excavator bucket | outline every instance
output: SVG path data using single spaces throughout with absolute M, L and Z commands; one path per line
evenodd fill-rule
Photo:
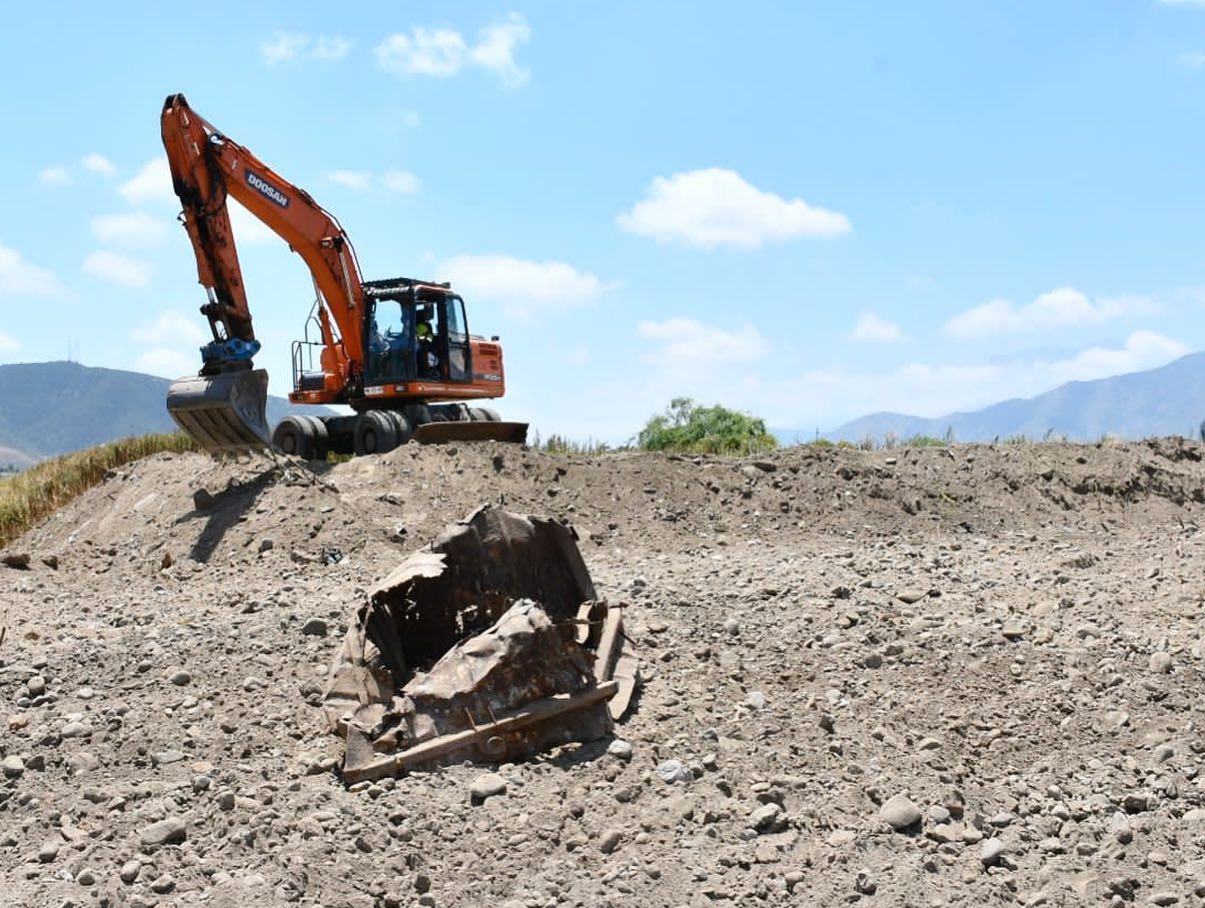
M 486 441 L 491 440 L 519 444 L 525 443 L 529 424 L 517 422 L 467 420 L 465 421 L 435 421 L 422 424 L 415 428 L 413 436 L 414 440 L 423 444 L 443 444 L 457 442 Z
M 238 453 L 271 446 L 271 435 L 266 418 L 268 375 L 266 370 L 259 369 L 213 376 L 191 376 L 178 379 L 168 388 L 167 411 L 184 432 L 206 451 L 212 453 Z

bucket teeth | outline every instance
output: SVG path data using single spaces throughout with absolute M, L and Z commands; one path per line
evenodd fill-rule
M 206 451 L 212 453 L 239 453 L 271 446 L 271 437 L 266 418 L 268 375 L 265 369 L 211 376 L 191 376 L 179 379 L 170 386 L 167 397 L 167 411 L 184 432 Z

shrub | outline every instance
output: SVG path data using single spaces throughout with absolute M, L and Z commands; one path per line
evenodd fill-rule
M 763 420 L 719 406 L 703 407 L 688 398 L 675 398 L 670 403 L 665 412 L 651 417 L 637 437 L 637 446 L 644 451 L 667 451 L 721 454 L 747 454 L 768 451 L 777 447 L 776 441 L 767 431 Z

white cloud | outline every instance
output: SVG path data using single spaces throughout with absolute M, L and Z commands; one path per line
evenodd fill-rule
M 191 317 L 177 310 L 166 310 L 159 313 L 154 321 L 150 324 L 135 328 L 130 331 L 130 339 L 138 343 L 156 346 L 165 346 L 175 344 L 199 345 L 204 342 L 208 336 L 202 327 L 203 322 L 200 316 Z
M 642 359 L 661 368 L 673 369 L 699 367 L 709 370 L 722 370 L 755 362 L 763 358 L 769 349 L 765 339 L 753 325 L 745 323 L 733 331 L 728 331 L 687 318 L 671 318 L 660 322 L 640 321 L 636 326 L 640 337 L 659 342 L 658 351 Z
M 992 337 L 1004 334 L 1035 333 L 1073 325 L 1098 324 L 1125 316 L 1148 313 L 1157 308 L 1150 300 L 1138 297 L 1101 298 L 1094 303 L 1083 293 L 1071 287 L 1061 287 L 1041 295 L 1029 304 L 1018 306 L 1006 300 L 996 299 L 964 311 L 947 321 L 943 329 L 948 336 L 966 339 Z
M 407 76 L 416 75 L 443 78 L 455 76 L 467 66 L 476 66 L 494 73 L 506 87 L 518 87 L 528 80 L 529 72 L 514 60 L 515 47 L 530 40 L 531 30 L 522 16 L 512 12 L 506 19 L 479 30 L 477 43 L 470 46 L 461 33 L 455 29 L 416 27 L 408 33 L 396 33 L 388 36 L 374 49 L 379 67 L 396 75 Z
M 400 75 L 423 75 L 442 78 L 456 75 L 463 68 L 468 50 L 465 40 L 459 32 L 449 29 L 430 29 L 416 26 L 410 34 L 398 33 L 390 35 L 375 48 L 378 64 L 384 70 Z
M 12 353 L 17 352 L 20 348 L 20 343 L 16 338 L 3 332 L 0 332 L 0 353 Z
M 759 414 L 775 425 L 796 425 L 801 416 L 826 430 L 850 419 L 873 412 L 888 411 L 933 418 L 958 411 L 972 411 L 1007 399 L 1032 397 L 1071 381 L 1086 381 L 1159 367 L 1189 352 L 1184 344 L 1162 335 L 1145 330 L 1132 333 L 1119 347 L 1090 347 L 1062 359 L 1020 357 L 987 363 L 953 364 L 914 363 L 883 373 L 861 373 L 838 369 L 810 371 L 793 380 L 768 385 L 762 392 Z
M 675 240 L 709 249 L 725 245 L 743 248 L 756 248 L 767 242 L 781 241 L 798 236 L 836 236 L 848 232 L 852 228 L 846 215 L 810 205 L 800 198 L 787 200 L 775 194 L 757 189 L 732 170 L 709 168 L 654 179 L 646 192 L 646 197 L 616 219 L 619 226 L 631 233 L 651 237 L 661 244 Z
M 408 171 L 398 170 L 388 170 L 378 175 L 368 170 L 340 170 L 327 173 L 326 177 L 329 181 L 358 192 L 366 192 L 379 185 L 391 192 L 410 194 L 418 192 L 420 184 L 416 176 Z
M 419 191 L 419 182 L 416 176 L 408 171 L 394 170 L 388 170 L 383 173 L 382 182 L 386 189 L 397 193 L 412 194 Z
M 341 36 L 335 36 L 319 35 L 314 45 L 312 55 L 316 59 L 330 61 L 337 61 L 343 59 L 351 49 L 354 43 L 351 39 Z
M 91 153 L 84 156 L 80 162 L 82 167 L 86 170 L 107 177 L 113 177 L 116 173 L 116 168 L 110 160 L 98 153 Z
M 330 61 L 338 61 L 346 57 L 353 45 L 353 41 L 347 37 L 336 35 L 323 35 L 313 36 L 306 33 L 278 31 L 261 43 L 259 50 L 261 58 L 268 66 L 291 62 L 298 59 Z
M 144 287 L 150 285 L 153 269 L 151 264 L 143 260 L 136 259 L 114 252 L 101 250 L 91 253 L 84 259 L 82 270 L 87 275 L 116 284 L 129 287 Z
M 38 178 L 40 182 L 46 185 L 68 185 L 71 181 L 71 177 L 67 168 L 62 166 L 52 166 L 42 169 L 38 174 Z
M 149 161 L 142 166 L 135 176 L 118 187 L 118 192 L 127 203 L 134 205 L 152 203 L 165 204 L 175 206 L 179 204 L 174 192 L 167 157 L 163 155 Z
M 50 270 L 32 265 L 25 261 L 18 251 L 0 243 L 0 296 L 50 296 L 60 293 L 62 288 L 56 275 Z
M 277 32 L 270 38 L 260 44 L 260 56 L 266 64 L 273 65 L 294 60 L 309 43 L 310 39 L 306 34 Z
M 327 179 L 332 182 L 357 191 L 366 191 L 372 187 L 373 181 L 373 174 L 369 171 L 338 170 L 327 174 Z
M 227 196 L 227 203 L 228 212 L 236 243 L 240 245 L 256 245 L 267 244 L 281 239 L 272 230 L 234 198 Z
M 167 222 L 142 212 L 98 216 L 91 221 L 91 229 L 95 238 L 102 243 L 129 249 L 141 249 L 154 248 L 161 244 L 167 233 Z
M 875 343 L 892 343 L 902 341 L 906 339 L 899 325 L 870 312 L 862 312 L 849 336 L 850 340 Z
M 171 379 L 197 374 L 200 367 L 201 360 L 196 350 L 188 351 L 166 347 L 156 347 L 142 353 L 135 359 L 134 367 L 136 371 Z
M 209 339 L 201 316 L 191 317 L 178 310 L 166 310 L 159 313 L 151 323 L 132 329 L 129 336 L 132 341 L 150 348 L 139 354 L 135 361 L 135 370 L 169 378 L 173 378 L 196 373 L 201 362 L 197 352 L 199 346 Z
M 507 87 L 518 87 L 529 79 L 529 71 L 515 63 L 514 54 L 516 46 L 529 42 L 532 31 L 523 18 L 515 13 L 511 13 L 506 20 L 483 28 L 479 33 L 478 44 L 469 51 L 469 58 L 476 64 L 495 73 Z
M 553 261 L 538 262 L 497 255 L 460 255 L 445 260 L 436 266 L 437 279 L 451 281 L 456 290 L 472 300 L 498 303 L 512 317 L 527 318 L 541 312 L 569 309 L 590 303 L 608 287 L 595 275 L 580 271 L 569 264 Z

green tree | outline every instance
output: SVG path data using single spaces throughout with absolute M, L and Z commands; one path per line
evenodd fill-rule
M 776 441 L 767 431 L 762 419 L 719 406 L 703 407 L 688 398 L 675 398 L 670 403 L 665 412 L 651 417 L 637 437 L 638 448 L 647 451 L 671 451 L 701 453 L 746 454 L 771 450 L 777 447 Z

